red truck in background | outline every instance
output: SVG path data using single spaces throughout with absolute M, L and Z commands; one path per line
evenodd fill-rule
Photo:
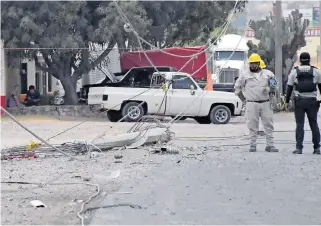
M 194 72 L 193 78 L 197 80 L 202 79 L 207 77 L 207 73 L 206 56 L 205 46 L 199 46 L 197 47 L 184 47 L 166 48 L 161 50 L 149 50 L 145 52 L 155 66 L 162 66 L 173 67 L 179 70 L 190 60 L 191 61 L 182 69 L 182 72 L 193 74 Z M 120 63 L 122 71 L 128 70 L 134 67 L 148 67 L 152 66 L 146 58 L 145 54 L 141 51 L 134 51 L 125 53 L 120 57 Z M 191 56 L 200 52 L 203 52 L 196 56 L 195 59 L 189 60 L 192 57 L 179 57 L 170 55 L 168 54 L 173 54 L 183 56 Z M 167 54 L 161 51 L 169 53 Z M 195 74 L 198 69 L 199 71 Z M 202 67 L 200 70 L 198 68 Z

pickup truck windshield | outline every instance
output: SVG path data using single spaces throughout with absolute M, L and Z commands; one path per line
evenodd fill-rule
M 139 87 L 141 88 L 150 87 L 153 74 L 155 71 L 155 69 L 153 68 L 134 68 L 128 72 L 128 74 L 123 77 L 123 79 L 119 82 L 123 85 L 121 86 L 130 87 Z M 166 67 L 160 67 L 156 69 L 161 72 L 175 71 L 177 69 Z
M 172 84 L 172 88 L 175 89 L 190 89 L 191 85 L 195 88 L 193 89 L 197 89 L 197 88 L 195 84 L 192 80 L 192 79 L 186 76 L 180 75 L 175 75 Z
M 217 61 L 230 60 L 228 59 L 233 60 L 235 60 L 244 61 L 245 55 L 243 51 L 235 51 L 233 54 L 233 51 L 216 51 L 215 54 L 215 58 Z M 231 55 L 231 59 L 230 57 Z

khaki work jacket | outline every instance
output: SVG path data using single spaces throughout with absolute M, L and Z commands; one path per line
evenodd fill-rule
M 248 70 L 241 74 L 237 80 L 234 87 L 236 96 L 239 96 L 241 92 L 242 92 L 247 101 L 264 101 L 269 100 L 269 94 L 271 90 L 269 86 L 269 79 L 275 76 L 271 71 L 264 69 L 263 69 L 259 72 L 255 73 L 251 72 Z

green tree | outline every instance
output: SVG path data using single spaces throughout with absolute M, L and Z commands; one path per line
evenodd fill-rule
M 283 82 L 287 80 L 287 77 L 293 67 L 294 64 L 297 60 L 297 51 L 302 47 L 306 46 L 305 35 L 305 31 L 309 24 L 309 20 L 302 18 L 302 14 L 297 10 L 291 12 L 291 14 L 287 18 L 283 18 L 282 23 L 282 35 L 281 33 L 282 41 L 283 63 Z M 261 56 L 265 63 L 268 69 L 275 72 L 275 32 L 274 19 L 271 15 L 264 20 L 256 21 L 252 21 L 250 27 L 254 30 L 255 34 L 255 38 L 260 41 L 257 46 L 251 41 L 248 42 L 249 54 L 253 53 L 257 53 Z
M 15 1 L 5 2 L 1 1 L 1 37 L 4 42 L 4 47 L 12 50 L 6 51 L 9 63 L 16 66 L 17 59 L 24 58 L 34 59 L 38 68 L 60 80 L 65 91 L 65 104 L 77 104 L 76 87 L 77 80 L 84 74 L 92 70 L 103 62 L 112 47 L 120 40 L 127 38 L 123 32 L 123 24 L 120 20 L 113 2 L 76 1 L 78 2 L 66 1 L 43 1 L 23 2 Z M 144 35 L 148 22 L 144 11 L 137 2 L 122 2 L 118 3 L 126 10 L 128 16 L 140 34 Z M 94 48 L 94 44 L 98 44 L 107 47 L 105 51 L 95 59 L 90 56 L 90 48 Z M 46 64 L 42 65 L 39 61 L 39 53 L 43 58 Z
M 146 11 L 147 12 L 147 16 L 152 22 L 151 30 L 147 34 L 145 38 L 156 45 L 155 36 L 152 31 L 160 32 L 159 36 L 161 45 L 163 47 L 181 46 L 190 44 L 196 41 L 200 43 L 205 43 L 211 36 L 209 34 L 224 23 L 228 15 L 235 5 L 235 1 L 146 1 L 141 3 Z M 239 1 L 237 9 L 239 11 L 243 10 L 246 1 Z

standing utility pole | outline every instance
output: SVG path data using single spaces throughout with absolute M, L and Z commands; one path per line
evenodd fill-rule
M 282 40 L 281 36 L 282 32 L 281 28 L 282 18 L 282 8 L 281 1 L 276 1 L 275 6 L 275 54 L 275 74 L 278 79 L 279 86 L 278 87 L 279 91 L 279 95 L 277 96 L 278 100 L 279 103 L 280 101 L 280 97 L 283 93 L 283 71 L 282 44 Z

